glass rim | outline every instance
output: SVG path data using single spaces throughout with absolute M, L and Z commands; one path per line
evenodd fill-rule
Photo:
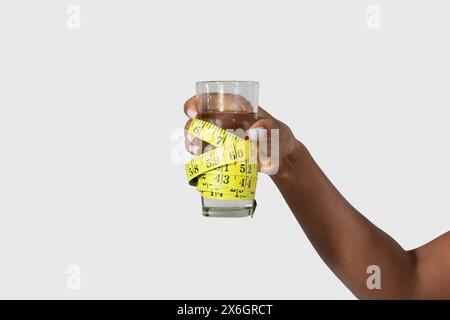
M 239 84 L 244 84 L 259 85 L 259 82 L 257 81 L 238 80 L 207 80 L 205 81 L 198 81 L 197 80 L 196 85 L 205 84 L 234 84 L 232 83 Z

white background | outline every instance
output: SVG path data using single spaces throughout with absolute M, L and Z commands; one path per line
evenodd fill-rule
M 418 247 L 450 229 L 448 182 L 450 178 L 448 140 L 450 52 L 448 44 L 450 6 L 447 1 L 323 1 L 199 0 L 183 1 L 2 1 L 0 5 L 0 298 L 268 298 L 308 299 L 317 298 L 354 298 L 318 257 L 268 176 L 259 178 L 258 206 L 254 219 L 208 219 L 201 216 L 199 194 L 186 184 L 183 166 L 172 161 L 172 151 L 179 143 L 171 140 L 173 131 L 183 127 L 186 120 L 181 106 L 194 92 L 195 80 L 239 79 L 260 81 L 260 104 L 291 127 L 298 138 L 305 143 L 328 176 L 353 205 L 407 249 Z M 81 8 L 81 30 L 68 30 L 66 8 L 73 3 Z M 381 8 L 381 30 L 368 30 L 366 8 L 374 4 Z M 81 289 L 69 291 L 67 269 L 71 264 L 81 267 Z

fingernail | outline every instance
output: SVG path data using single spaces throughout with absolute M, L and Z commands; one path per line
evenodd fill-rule
M 190 118 L 195 118 L 197 116 L 197 112 L 191 109 L 187 110 L 187 113 Z
M 194 136 L 188 133 L 186 136 L 189 142 L 192 143 L 193 143 L 194 137 Z

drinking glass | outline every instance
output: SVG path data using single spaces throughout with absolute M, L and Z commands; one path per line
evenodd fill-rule
M 257 121 L 259 83 L 252 81 L 202 81 L 196 83 L 196 96 L 197 94 L 199 113 L 197 118 L 210 122 L 218 126 L 228 130 L 232 129 L 235 134 L 243 133 L 250 128 L 253 123 Z M 213 217 L 239 217 L 252 216 L 256 207 L 256 200 L 222 200 L 206 198 L 202 196 L 201 198 L 203 215 Z

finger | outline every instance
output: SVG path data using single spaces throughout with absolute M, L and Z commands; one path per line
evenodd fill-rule
M 189 119 L 185 124 L 184 128 L 185 132 L 189 129 L 190 124 L 192 123 L 192 119 Z
M 228 111 L 239 112 L 253 112 L 253 107 L 247 99 L 240 95 L 224 93 L 206 93 L 198 96 L 197 110 L 207 110 L 224 112 Z
M 237 105 L 241 112 L 254 113 L 254 109 L 252 105 L 247 99 L 240 95 L 233 95 L 234 101 L 235 99 L 235 104 Z
M 198 155 L 201 154 L 202 147 L 201 143 L 192 143 L 187 139 L 185 139 L 185 147 L 188 152 L 194 155 Z
M 272 159 L 272 146 L 271 148 L 272 141 L 271 130 L 279 130 L 279 125 L 275 120 L 271 119 L 260 119 L 251 126 L 247 133 L 251 142 L 252 152 L 256 152 L 256 158 L 258 169 L 261 173 L 271 174 L 273 171 L 276 164 L 277 158 Z M 271 161 L 275 159 L 275 162 Z
M 192 121 L 192 119 L 189 119 L 186 123 L 184 128 L 185 144 L 186 148 L 189 152 L 193 153 L 195 153 L 191 151 L 195 146 L 195 150 L 197 153 L 198 145 L 200 148 L 202 144 L 202 140 L 196 137 L 188 132 L 189 127 Z
M 184 111 L 187 116 L 192 119 L 193 118 L 195 118 L 199 112 L 197 96 L 193 96 L 185 102 L 184 107 Z
M 190 140 L 188 141 L 193 142 L 194 138 L 194 136 L 193 135 L 188 132 L 190 131 L 188 131 L 191 124 L 192 123 L 192 119 L 189 119 L 186 123 L 184 127 L 184 135 L 185 139 Z
M 246 134 L 250 140 L 259 143 L 266 143 L 270 142 L 271 130 L 279 130 L 279 126 L 278 122 L 274 119 L 261 119 L 257 121 L 247 130 Z
M 279 128 L 277 123 L 271 119 L 261 119 L 256 122 L 247 130 L 246 134 L 253 145 L 259 149 L 261 144 L 267 145 L 270 141 L 270 134 L 271 130 Z M 266 153 L 268 151 L 265 149 Z
M 273 119 L 269 118 L 262 118 L 255 122 L 249 129 L 250 130 L 248 131 L 253 130 L 260 128 L 268 130 L 275 129 L 279 129 L 278 125 L 277 124 Z

